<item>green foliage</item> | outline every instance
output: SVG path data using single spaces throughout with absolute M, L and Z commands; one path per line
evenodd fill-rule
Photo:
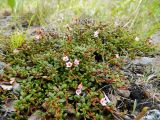
M 137 56 L 144 56 L 149 54 L 154 51 L 154 49 L 147 40 L 141 38 L 146 38 L 155 32 L 160 26 L 159 22 L 160 18 L 159 9 L 160 11 L 160 4 L 159 0 L 138 0 L 140 1 L 132 0 L 114 0 L 110 1 L 106 0 L 99 1 L 95 0 L 90 1 L 84 0 L 76 1 L 78 0 L 46 0 L 42 2 L 41 0 L 8 0 L 8 4 L 16 14 L 19 17 L 20 13 L 27 12 L 26 18 L 29 22 L 29 26 L 32 25 L 51 23 L 61 27 L 67 36 L 60 37 L 56 39 L 49 40 L 44 38 L 38 41 L 34 41 L 30 43 L 24 43 L 25 35 L 21 32 L 16 32 L 11 35 L 9 44 L 10 49 L 6 52 L 8 53 L 5 59 L 11 65 L 12 69 L 10 70 L 6 69 L 3 79 L 7 80 L 11 77 L 16 77 L 21 85 L 21 89 L 16 106 L 17 113 L 13 117 L 13 119 L 25 119 L 37 110 L 42 110 L 42 116 L 46 119 L 52 118 L 65 119 L 71 115 L 77 118 L 100 119 L 104 119 L 109 116 L 113 117 L 99 102 L 103 95 L 103 87 L 109 86 L 113 89 L 126 86 L 128 82 L 125 78 L 121 70 L 124 60 L 128 57 L 133 58 Z M 81 20 L 77 20 L 78 17 L 83 18 L 84 16 L 88 16 L 97 20 L 106 21 L 114 21 L 116 24 L 111 24 L 95 23 L 95 21 Z M 76 58 L 81 62 L 78 66 L 72 65 L 72 67 L 68 68 L 62 59 L 64 56 L 68 56 L 71 63 L 73 63 Z M 81 95 L 76 94 L 77 86 L 82 83 L 83 87 Z M 71 25 L 64 29 L 64 24 L 68 23 L 73 18 Z M 9 51 L 12 51 L 17 48 L 19 48 L 18 54 L 10 53 Z M 134 30 L 140 35 L 133 33 L 128 30 Z M 135 41 L 135 37 L 140 37 L 140 41 Z M 2 99 L 4 100 L 8 98 L 2 94 Z M 94 36 L 95 32 L 98 32 L 98 36 Z M 0 0 L 1 6 L 4 1 Z M 116 57 L 117 54 L 121 57 Z M 114 107 L 111 103 L 111 108 Z
M 16 3 L 16 0 L 7 0 L 9 6 L 11 7 L 12 11 L 14 11 Z
M 81 1 L 73 0 L 65 0 L 61 1 L 57 0 L 46 0 L 42 2 L 41 0 L 8 0 L 13 4 L 9 5 L 16 9 L 16 14 L 14 14 L 18 16 L 23 13 L 27 13 L 30 12 L 34 15 L 31 15 L 28 19 L 28 21 L 35 19 L 38 23 L 42 24 L 46 24 L 46 21 L 50 23 L 54 23 L 58 26 L 62 26 L 72 19 L 76 17 L 85 16 L 89 16 L 95 19 L 101 20 L 104 21 L 113 21 L 117 24 L 119 24 L 128 27 L 132 29 L 138 33 L 140 37 L 145 38 L 147 38 L 159 28 L 160 17 L 159 13 L 160 7 L 160 1 L 158 0 L 138 0 L 140 1 L 134 0 L 111 0 L 113 1 L 105 0 L 98 0 L 100 1 L 94 0 L 90 1 L 80 0 Z M 16 7 L 14 2 L 11 1 L 16 1 Z M 0 0 L 1 4 L 3 1 Z M 30 8 L 32 9 L 27 9 Z
M 132 57 L 145 55 L 152 51 L 153 51 L 153 47 L 145 40 L 135 41 L 136 34 L 130 32 L 125 28 L 120 27 L 115 27 L 110 24 L 97 23 L 84 20 L 79 20 L 69 26 L 68 26 L 66 32 L 65 30 L 66 37 L 61 37 L 54 39 L 42 39 L 28 43 L 24 43 L 19 49 L 20 50 L 18 54 L 8 53 L 5 59 L 8 64 L 9 62 L 13 70 L 9 71 L 5 71 L 4 78 L 9 76 L 16 77 L 19 81 L 21 85 L 21 89 L 19 98 L 15 107 L 17 111 L 13 119 L 25 119 L 37 110 L 43 110 L 42 115 L 45 119 L 53 118 L 60 119 L 66 119 L 71 115 L 76 118 L 101 119 L 107 119 L 107 116 L 113 116 L 109 113 L 105 114 L 107 110 L 100 104 L 100 99 L 104 97 L 102 88 L 105 86 L 110 86 L 111 89 L 115 88 L 124 87 L 126 86 L 128 81 L 125 78 L 121 70 L 123 64 L 124 58 L 128 57 Z M 67 67 L 68 61 L 66 63 L 62 58 L 68 55 L 70 63 L 73 63 L 71 67 Z M 80 95 L 76 94 L 76 90 L 81 83 L 83 86 Z M 79 60 L 79 66 L 74 63 L 75 59 Z M 111 103 L 110 108 L 114 107 Z M 120 57 L 116 57 L 117 53 Z M 105 91 L 107 95 L 109 91 Z M 15 34 L 13 38 L 15 39 Z M 16 45 L 16 47 L 20 45 Z
M 21 46 L 23 43 L 25 39 L 25 37 L 24 33 L 20 32 L 14 32 L 11 36 L 10 40 L 8 44 L 10 46 L 11 50 L 15 49 Z

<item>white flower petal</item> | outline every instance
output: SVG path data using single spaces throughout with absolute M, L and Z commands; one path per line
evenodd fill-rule
M 83 86 L 82 83 L 78 85 L 78 89 L 82 89 Z
M 69 58 L 70 57 L 66 56 L 62 58 L 64 62 L 65 60 L 65 62 L 69 61 Z
M 66 67 L 72 67 L 72 63 L 71 62 L 67 62 L 66 65 Z
M 105 99 L 107 103 L 110 103 L 111 102 L 107 96 L 105 94 Z

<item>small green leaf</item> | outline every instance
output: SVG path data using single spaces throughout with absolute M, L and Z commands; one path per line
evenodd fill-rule
M 62 87 L 62 89 L 66 89 L 67 88 L 67 84 L 63 84 Z
M 67 100 L 64 99 L 60 99 L 59 102 L 63 103 Z

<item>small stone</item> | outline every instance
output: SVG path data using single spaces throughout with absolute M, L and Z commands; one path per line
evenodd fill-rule
M 23 21 L 22 23 L 22 27 L 27 28 L 28 28 L 29 24 L 27 21 Z
M 138 58 L 132 61 L 133 64 L 137 65 L 142 64 L 140 65 L 145 65 L 152 64 L 152 63 L 154 59 L 155 58 L 144 57 L 140 57 L 142 58 Z
M 1 107 L 8 113 L 15 112 L 16 111 L 14 107 L 14 105 L 16 102 L 16 100 L 13 100 L 9 99 L 5 102 L 7 103 Z
M 157 105 L 158 109 L 160 109 L 160 104 Z
M 152 63 L 153 68 L 154 72 L 158 74 L 160 71 L 160 56 L 156 56 Z
M 129 116 L 125 115 L 124 118 L 124 120 L 132 120 Z
M 145 116 L 141 118 L 143 119 L 140 120 L 160 120 L 160 110 L 154 109 L 153 110 L 149 110 Z
M 117 89 L 117 93 L 122 96 L 125 97 L 129 97 L 130 95 L 130 91 L 128 90 L 123 90 Z
M 11 12 L 7 10 L 6 9 L 3 13 L 2 12 L 3 16 L 7 17 L 5 16 L 10 16 L 11 14 Z
M 157 31 L 151 38 L 151 40 L 150 40 L 152 44 L 156 44 L 155 45 L 160 43 L 160 31 Z

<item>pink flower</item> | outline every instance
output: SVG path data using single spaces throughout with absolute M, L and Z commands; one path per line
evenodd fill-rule
M 72 67 L 72 63 L 71 62 L 67 62 L 66 65 L 66 67 Z
M 80 95 L 82 91 L 81 89 L 77 89 L 76 92 L 77 95 Z
M 62 60 L 66 62 L 69 61 L 69 57 L 67 56 L 65 56 L 61 59 L 64 59 Z
M 79 60 L 75 59 L 74 61 L 74 65 L 77 66 L 79 65 Z
M 107 102 L 105 98 L 102 98 L 100 101 L 100 102 L 102 106 L 106 106 L 107 104 Z
M 83 83 L 79 84 L 77 88 L 80 89 L 82 89 L 83 85 L 81 84 Z
M 150 43 L 154 42 L 150 39 L 147 41 Z
M 105 97 L 100 100 L 100 102 L 102 106 L 106 106 L 108 102 L 109 104 L 111 102 L 108 97 L 107 97 L 105 93 L 104 94 Z
M 99 33 L 99 31 L 95 31 L 94 33 L 94 37 L 98 37 Z
M 80 95 L 82 91 L 82 87 L 83 87 L 82 83 L 78 85 L 76 92 L 77 95 Z
M 115 54 L 116 58 L 120 58 L 119 55 L 120 54 Z
M 35 38 L 37 40 L 41 39 L 41 36 L 40 35 L 36 35 Z

